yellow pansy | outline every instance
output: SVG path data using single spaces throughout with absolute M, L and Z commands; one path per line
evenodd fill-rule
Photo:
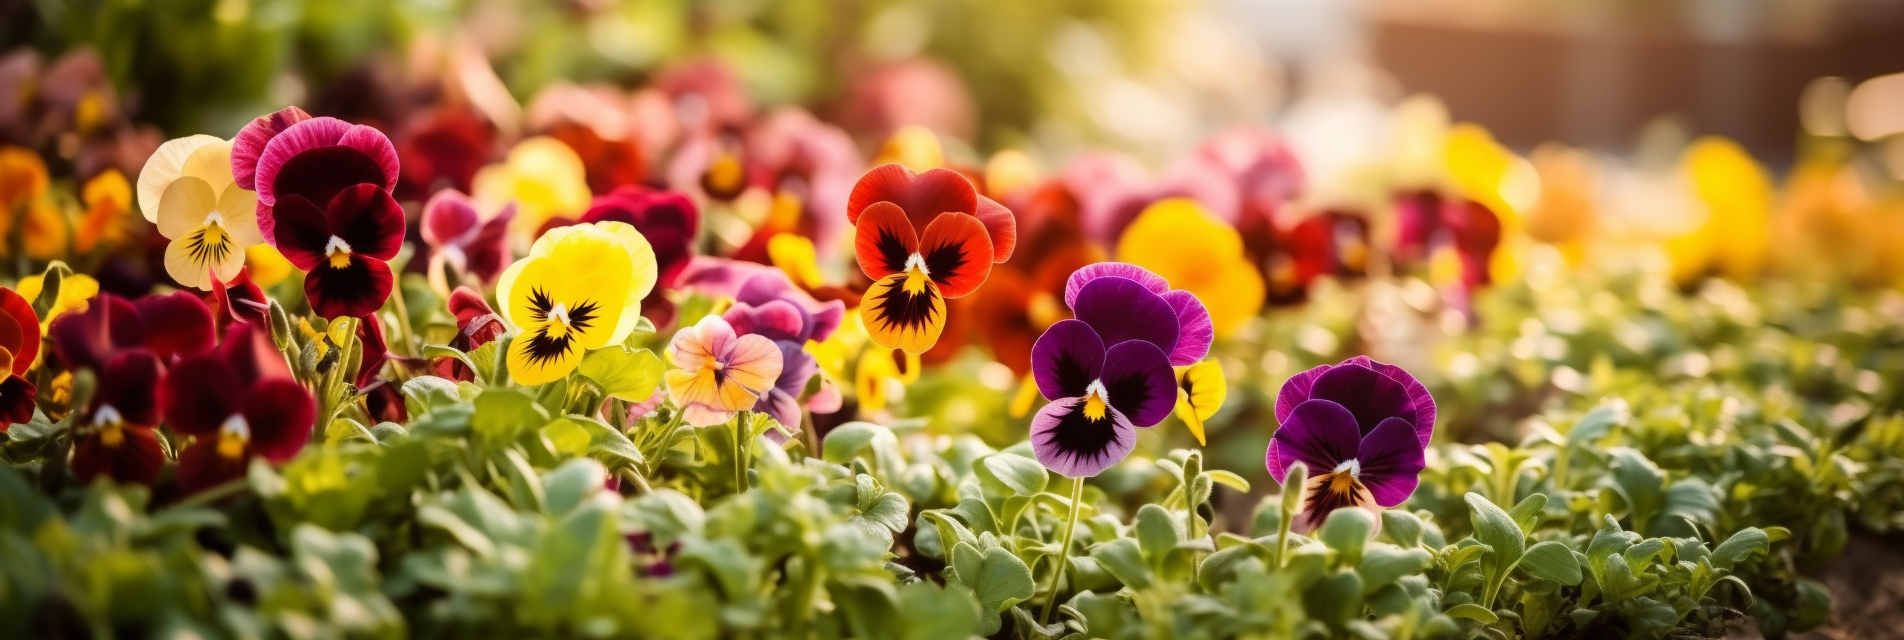
M 1157 202 L 1144 210 L 1126 230 L 1117 244 L 1116 259 L 1142 267 L 1162 277 L 1174 287 L 1190 291 L 1206 305 L 1218 338 L 1231 335 L 1259 312 L 1265 300 L 1265 284 L 1261 275 L 1245 256 L 1241 238 L 1236 230 L 1212 216 L 1192 199 L 1174 198 Z
M 274 247 L 268 244 L 258 244 L 246 248 L 245 266 L 253 283 L 261 287 L 270 287 L 288 278 L 293 268 L 287 259 Z
M 132 188 L 126 177 L 117 168 L 109 168 L 87 181 L 81 188 L 81 199 L 87 211 L 77 227 L 74 239 L 74 248 L 77 253 L 86 254 L 101 246 L 113 246 L 121 243 L 128 235 L 122 224 L 122 215 L 132 207 Z
M 552 137 L 539 136 L 523 140 L 511 149 L 502 163 L 487 165 L 476 173 L 472 182 L 472 195 L 478 203 L 477 211 L 490 212 L 499 211 L 513 201 L 518 207 L 512 227 L 521 235 L 533 234 L 553 217 L 579 218 L 589 207 L 593 197 L 586 181 L 586 170 L 579 155 L 566 144 Z
M 922 364 L 919 354 L 896 349 L 887 349 L 876 345 L 863 351 L 859 359 L 855 376 L 855 390 L 860 410 L 867 412 L 874 412 L 884 409 L 892 399 L 888 395 L 889 384 L 895 381 L 901 386 L 917 382 Z
M 264 242 L 258 226 L 256 193 L 235 185 L 231 165 L 232 143 L 208 136 L 194 136 L 166 142 L 148 161 L 139 177 L 139 201 L 149 220 L 155 221 L 161 234 L 170 239 L 164 259 L 168 274 L 182 286 L 211 291 L 216 281 L 230 281 L 245 265 L 246 248 Z
M 53 320 L 64 313 L 83 311 L 87 308 L 90 300 L 99 293 L 99 282 L 89 275 L 76 273 L 63 277 L 55 303 L 41 319 L 42 331 L 47 330 Z M 23 276 L 15 286 L 16 292 L 30 301 L 37 300 L 42 290 L 44 279 L 44 273 Z
M 1713 270 L 1734 279 L 1752 278 L 1762 270 L 1770 243 L 1770 213 L 1773 197 L 1769 174 L 1744 148 L 1729 139 L 1709 136 L 1695 141 L 1681 156 L 1680 167 L 1693 192 L 1706 209 L 1705 220 L 1691 232 L 1669 239 L 1666 246 L 1676 280 L 1686 284 Z
M 519 332 L 509 349 L 507 360 L 511 377 L 517 384 L 536 385 L 563 378 L 579 364 L 584 351 L 623 343 L 639 322 L 641 301 L 653 288 L 657 275 L 656 257 L 646 239 L 630 225 L 610 221 L 561 227 L 547 232 L 534 243 L 529 254 L 506 269 L 498 280 L 497 295 L 504 321 Z

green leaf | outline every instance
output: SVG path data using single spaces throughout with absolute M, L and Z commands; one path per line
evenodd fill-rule
M 1492 548 L 1485 563 L 1490 575 L 1502 575 L 1521 558 L 1525 548 L 1524 534 L 1512 517 L 1486 498 L 1477 493 L 1467 493 L 1464 498 L 1471 508 L 1471 517 L 1475 540 Z
M 1169 511 L 1156 504 L 1144 504 L 1137 512 L 1133 525 L 1135 536 L 1145 557 L 1154 565 L 1160 563 L 1177 544 L 1181 536 L 1177 525 L 1178 521 Z
M 1398 509 L 1387 509 L 1382 512 L 1382 534 L 1395 543 L 1406 548 L 1420 546 L 1424 533 L 1424 529 L 1422 521 L 1412 513 Z
M 1048 473 L 1042 465 L 1033 459 L 1010 453 L 1001 453 L 984 457 L 981 461 L 982 466 L 999 481 L 1021 496 L 1033 496 L 1043 491 L 1048 483 Z
M 1355 570 L 1361 576 L 1364 587 L 1364 594 L 1370 594 L 1406 575 L 1411 575 L 1420 571 L 1432 561 L 1432 555 L 1426 549 L 1414 548 L 1405 549 L 1384 544 L 1370 546 L 1365 552 Z
M 470 426 L 476 438 L 492 445 L 514 441 L 524 432 L 549 422 L 549 413 L 536 403 L 535 398 L 523 388 L 487 388 L 474 400 L 474 412 L 470 420 Z
M 1372 536 L 1375 524 L 1375 516 L 1362 508 L 1339 508 L 1328 515 L 1323 525 L 1316 532 L 1316 537 L 1338 552 L 1339 562 L 1344 565 L 1353 566 L 1361 562 L 1364 547 Z
M 953 553 L 954 570 L 961 584 L 971 589 L 980 607 L 980 635 L 990 635 L 997 632 L 1002 623 L 998 615 L 1016 604 L 1033 597 L 1035 589 L 1030 568 L 1020 559 L 1002 547 L 993 547 L 980 552 L 976 548 L 960 543 Z
M 1329 576 L 1307 589 L 1302 596 L 1306 608 L 1312 617 L 1322 621 L 1332 628 L 1340 628 L 1362 611 L 1364 588 L 1360 577 L 1352 571 L 1344 571 Z
M 828 432 L 822 446 L 822 456 L 825 461 L 836 464 L 845 464 L 874 443 L 878 438 L 894 439 L 889 429 L 883 426 L 866 422 L 850 422 L 841 425 Z
M 598 462 L 589 458 L 574 458 L 543 476 L 542 481 L 545 490 L 548 512 L 552 515 L 561 516 L 579 504 L 590 495 L 603 490 L 608 471 Z
M 1528 548 L 1520 560 L 1519 567 L 1530 576 L 1549 580 L 1565 585 L 1578 585 L 1584 578 L 1577 559 L 1572 550 L 1562 543 L 1553 541 L 1545 541 Z
M 1144 554 L 1137 540 L 1130 538 L 1120 538 L 1095 546 L 1090 551 L 1090 555 L 1103 568 L 1125 586 L 1140 590 L 1150 586 L 1150 571 L 1144 560 Z
M 1494 612 L 1476 604 L 1466 603 L 1451 607 L 1442 613 L 1451 617 L 1473 620 L 1486 624 L 1493 624 L 1499 622 L 1499 618 Z
M 1583 447 L 1600 440 L 1609 435 L 1615 426 L 1622 424 L 1628 419 L 1629 411 L 1624 401 L 1615 400 L 1594 408 L 1581 418 L 1567 434 L 1566 440 L 1569 447 Z
M 629 402 L 643 402 L 649 399 L 661 381 L 666 368 L 661 359 L 647 349 L 631 349 L 621 346 L 612 347 L 588 351 L 579 366 L 580 374 L 595 382 L 607 396 Z
M 620 431 L 596 419 L 572 415 L 558 418 L 548 423 L 543 430 L 558 453 L 574 456 L 586 455 L 600 459 L 614 468 L 642 462 L 642 456 L 634 444 Z
M 1541 512 L 1550 501 L 1545 494 L 1535 493 L 1529 495 L 1508 511 L 1510 517 L 1514 520 L 1525 535 L 1530 535 L 1539 521 Z
M 1729 569 L 1758 553 L 1769 550 L 1770 538 L 1766 532 L 1757 528 L 1748 527 L 1735 533 L 1713 549 L 1711 556 L 1713 565 L 1718 568 Z

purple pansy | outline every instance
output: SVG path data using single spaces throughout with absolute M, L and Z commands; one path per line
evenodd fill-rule
M 824 341 L 836 331 L 844 315 L 844 304 L 839 301 L 818 302 L 792 285 L 783 273 L 773 268 L 760 268 L 739 279 L 738 286 L 717 287 L 721 293 L 733 297 L 736 303 L 722 315 L 739 335 L 753 334 L 772 340 L 781 351 L 783 366 L 772 388 L 760 398 L 753 410 L 766 413 L 790 430 L 798 430 L 802 424 L 800 397 L 813 376 L 818 373 L 817 361 L 803 350 L 807 340 Z M 777 431 L 769 431 L 769 437 L 777 440 L 783 436 Z M 715 280 L 730 280 L 725 274 Z M 816 411 L 825 412 L 823 407 L 815 407 Z
M 1172 364 L 1180 357 L 1193 364 L 1209 349 L 1208 316 L 1200 302 L 1186 292 L 1171 292 L 1162 278 L 1134 266 L 1110 263 L 1084 267 L 1070 277 L 1065 298 L 1077 317 L 1053 324 L 1032 346 L 1032 374 L 1042 396 L 1051 401 L 1032 419 L 1031 436 L 1037 458 L 1045 467 L 1071 478 L 1094 476 L 1127 456 L 1135 443 L 1135 428 L 1155 426 L 1171 413 L 1178 395 Z
M 1276 412 L 1280 425 L 1266 452 L 1266 465 L 1272 476 L 1281 483 L 1293 462 L 1302 461 L 1310 471 L 1304 490 L 1303 512 L 1291 527 L 1300 534 L 1315 530 L 1336 508 L 1355 507 L 1375 511 L 1400 504 L 1414 492 L 1425 464 L 1424 453 L 1433 432 L 1436 413 L 1433 399 L 1422 384 L 1401 368 L 1359 356 L 1335 365 L 1320 366 L 1292 377 L 1279 391 Z

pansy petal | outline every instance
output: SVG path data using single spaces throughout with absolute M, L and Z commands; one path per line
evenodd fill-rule
M 379 261 L 387 261 L 395 258 L 401 249 L 405 231 L 404 211 L 385 189 L 373 184 L 361 183 L 342 190 L 329 203 L 326 214 L 332 234 L 346 242 L 354 254 L 369 257 Z
M 33 418 L 35 410 L 35 398 L 38 390 L 34 384 L 17 374 L 7 374 L 0 382 L 0 422 L 7 426 L 27 423 Z M 6 431 L 6 427 L 0 427 L 0 432 Z
M 1292 520 L 1291 527 L 1293 532 L 1303 535 L 1308 535 L 1320 528 L 1334 511 L 1345 508 L 1361 508 L 1376 516 L 1374 520 L 1378 531 L 1382 506 L 1378 505 L 1367 487 L 1355 482 L 1340 484 L 1334 483 L 1335 476 L 1327 470 L 1313 470 L 1304 485 L 1301 512 Z
M 233 139 L 230 157 L 231 170 L 236 184 L 243 189 L 256 191 L 255 180 L 258 163 L 265 147 L 271 139 L 292 125 L 312 118 L 309 114 L 295 106 L 288 106 L 282 110 L 256 118 L 246 125 Z
M 326 318 L 359 317 L 373 313 L 380 309 L 391 293 L 394 285 L 394 277 L 388 265 L 384 261 L 352 255 L 344 267 L 338 268 L 326 264 L 310 271 L 305 280 L 305 294 L 314 312 Z
M 60 315 L 51 322 L 48 333 L 54 344 L 54 353 L 68 369 L 97 369 L 106 359 L 119 350 L 144 344 L 145 329 L 135 307 L 124 299 L 108 294 L 103 294 L 92 300 L 85 311 Z
M 300 270 L 311 271 L 326 263 L 326 250 L 331 236 L 330 223 L 323 207 L 299 195 L 288 195 L 277 203 L 270 215 L 258 217 L 261 224 L 266 217 L 276 220 L 274 245 L 289 262 Z
M 164 296 L 146 296 L 135 303 L 146 331 L 145 345 L 164 362 L 170 362 L 176 357 L 201 353 L 213 347 L 215 340 L 214 317 L 210 308 L 198 295 L 183 290 Z
M 1105 348 L 1101 339 L 1086 323 L 1072 318 L 1053 323 L 1035 342 L 1031 351 L 1031 362 L 1034 379 L 1040 394 L 1048 400 L 1083 396 L 1091 382 L 1098 379 L 1104 367 Z
M 1177 314 L 1179 333 L 1177 345 L 1170 353 L 1172 366 L 1187 366 L 1201 360 L 1207 355 L 1214 340 L 1214 329 L 1209 312 L 1195 295 L 1185 290 L 1173 290 L 1160 294 Z
M 531 386 L 543 384 L 563 378 L 579 364 L 585 351 L 576 341 L 550 334 L 551 327 L 543 325 L 519 334 L 509 345 L 506 364 L 511 378 L 516 384 Z
M 182 491 L 188 495 L 205 490 L 244 476 L 249 466 L 249 456 L 228 457 L 220 453 L 218 436 L 214 433 L 209 435 L 201 436 L 194 442 L 183 449 L 179 454 L 175 479 Z
M 241 247 L 248 247 L 265 243 L 262 234 L 258 227 L 256 197 L 255 192 L 233 187 L 227 187 L 218 199 L 217 209 L 222 219 L 221 226 L 231 235 L 234 242 Z
M 24 374 L 36 358 L 41 346 L 40 323 L 29 301 L 22 295 L 10 288 L 0 288 L 0 321 L 0 347 L 8 350 L 12 356 L 11 371 L 15 374 Z
M 1174 350 L 1179 339 L 1178 315 L 1164 299 L 1136 281 L 1121 277 L 1107 276 L 1092 281 L 1084 286 L 1076 300 L 1074 309 L 1076 318 L 1091 325 L 1108 346 L 1112 346 L 1128 340 L 1141 340 L 1149 342 L 1168 353 Z
M 107 477 L 120 484 L 137 484 L 151 486 L 161 475 L 166 459 L 155 430 L 149 427 L 128 424 L 120 426 L 114 442 L 109 443 L 98 433 L 74 438 L 71 470 L 82 483 L 89 483 L 101 476 Z
M 911 353 L 922 353 L 934 347 L 944 330 L 946 319 L 946 306 L 936 284 L 926 281 L 918 292 L 907 291 L 907 274 L 895 273 L 880 279 L 863 295 L 860 313 L 870 339 L 878 345 Z
M 293 374 L 282 352 L 277 349 L 267 328 L 261 325 L 246 324 L 230 331 L 218 349 L 219 356 L 244 380 L 258 380 L 268 378 L 292 378 Z
M 805 351 L 802 344 L 787 340 L 776 341 L 776 346 L 780 349 L 782 358 L 782 370 L 774 384 L 774 388 L 786 394 L 796 397 L 804 391 L 809 381 L 818 371 L 817 361 L 813 356 Z
M 742 335 L 737 337 L 720 357 L 726 363 L 723 372 L 725 380 L 741 386 L 752 398 L 758 398 L 771 388 L 779 376 L 784 365 L 783 357 L 780 349 L 775 342 L 758 335 Z
M 164 189 L 158 201 L 157 224 L 161 234 L 168 238 L 181 238 L 205 224 L 208 215 L 217 209 L 217 192 L 208 184 L 199 178 L 185 177 L 174 181 Z
M 1080 268 L 1073 272 L 1066 281 L 1064 301 L 1067 308 L 1076 308 L 1077 298 L 1087 284 L 1101 277 L 1119 277 L 1129 279 L 1138 283 L 1151 292 L 1161 295 L 1170 290 L 1169 283 L 1162 277 L 1136 265 L 1119 262 L 1098 262 Z
M 800 309 L 788 301 L 774 300 L 758 306 L 738 302 L 722 315 L 737 333 L 759 335 L 772 340 L 790 340 L 802 336 L 805 319 Z
M 856 225 L 866 209 L 878 202 L 890 202 L 898 206 L 907 216 L 915 227 L 923 227 L 939 214 L 949 212 L 972 214 L 978 209 L 978 194 L 970 182 L 963 175 L 948 169 L 934 169 L 917 174 L 899 164 L 887 164 L 876 167 L 864 174 L 854 186 L 848 198 L 848 220 Z
M 223 141 L 215 136 L 201 134 L 170 140 L 160 145 L 148 158 L 138 177 L 137 186 L 137 200 L 147 222 L 156 222 L 163 192 L 180 177 L 184 163 L 199 147 Z
M 1268 457 L 1268 470 L 1278 483 L 1282 482 L 1290 464 L 1300 461 L 1306 464 L 1313 474 L 1327 472 L 1358 455 L 1361 436 L 1355 425 L 1354 416 L 1346 407 L 1328 400 L 1310 400 L 1298 406 L 1272 436 Z
M 929 275 L 939 286 L 942 295 L 949 299 L 960 298 L 977 289 L 989 276 L 991 269 L 992 245 L 984 225 L 975 217 L 968 215 L 941 215 L 934 219 L 926 228 L 918 244 L 918 252 L 922 257 Z
M 860 268 L 867 276 L 876 280 L 905 270 L 910 256 L 919 251 L 919 242 L 913 225 L 897 205 L 887 202 L 880 202 L 869 206 L 860 217 L 855 233 L 855 254 Z
M 1315 379 L 1310 394 L 1310 398 L 1331 400 L 1347 408 L 1354 414 L 1361 433 L 1365 436 L 1386 418 L 1397 417 L 1413 422 L 1415 415 L 1414 407 L 1405 387 L 1398 381 L 1390 378 L 1365 365 L 1344 363 L 1334 367 Z
M 222 192 L 233 183 L 230 162 L 231 144 L 223 140 L 197 148 L 180 167 L 180 176 L 195 178 L 205 181 L 215 193 Z
M 303 386 L 288 378 L 273 378 L 260 381 L 251 387 L 244 401 L 242 414 L 250 430 L 250 447 L 253 452 L 271 462 L 280 463 L 290 460 L 306 445 L 313 430 L 316 409 L 311 395 Z
M 473 203 L 467 196 L 453 189 L 443 189 L 434 194 L 423 208 L 419 226 L 422 239 L 431 246 L 440 248 L 453 243 L 459 243 L 479 227 L 481 222 Z
M 176 432 L 203 437 L 215 435 L 221 424 L 241 407 L 244 384 L 235 371 L 215 353 L 207 353 L 184 359 L 175 365 L 165 379 L 162 391 L 165 398 L 161 404 L 167 426 Z
M 1032 419 L 1030 437 L 1036 458 L 1044 467 L 1067 477 L 1076 478 L 1092 477 L 1123 460 L 1134 449 L 1136 437 L 1135 429 L 1127 418 L 1112 407 L 1098 420 L 1090 419 L 1083 410 L 1084 399 L 1078 398 L 1061 398 L 1043 406 Z
M 1179 392 L 1177 402 L 1176 413 L 1183 421 L 1201 445 L 1205 444 L 1205 422 L 1219 410 L 1227 398 L 1227 381 L 1218 362 L 1211 360 L 1177 368 L 1177 384 Z
M 1356 356 L 1343 364 L 1357 364 L 1368 367 L 1401 385 L 1414 411 L 1414 417 L 1405 416 L 1414 426 L 1422 447 L 1427 447 L 1432 437 L 1437 415 L 1434 399 L 1425 386 L 1400 366 L 1375 361 L 1365 356 Z
M 994 251 L 992 261 L 996 263 L 1004 263 L 1010 258 L 1016 248 L 1018 231 L 1015 214 L 1008 208 L 987 197 L 981 195 L 978 199 L 978 206 L 974 214 L 985 226 Z
M 148 349 L 134 348 L 124 350 L 115 355 L 100 368 L 94 406 L 111 406 L 127 423 L 150 426 L 159 423 L 157 392 L 163 376 L 163 368 L 157 355 Z
M 752 410 L 758 413 L 765 413 L 789 431 L 799 431 L 802 423 L 801 405 L 796 397 L 782 390 L 776 388 L 758 400 Z M 786 438 L 778 429 L 769 429 L 766 434 L 769 439 L 782 443 Z
M 1386 418 L 1362 440 L 1357 455 L 1361 470 L 1358 478 L 1369 490 L 1378 504 L 1384 507 L 1393 507 L 1407 499 L 1417 487 L 1420 473 L 1425 467 L 1424 449 L 1416 437 L 1414 425 L 1401 418 Z
M 1176 378 L 1163 351 L 1151 343 L 1134 340 L 1112 345 L 1105 353 L 1105 361 L 1100 378 L 1107 391 L 1109 404 L 1126 417 L 1133 426 L 1150 428 L 1170 415 L 1177 398 Z
M 1316 379 L 1335 365 L 1320 365 L 1290 377 L 1280 388 L 1275 408 L 1276 419 L 1279 424 L 1286 423 L 1296 406 L 1311 398 L 1311 390 Z

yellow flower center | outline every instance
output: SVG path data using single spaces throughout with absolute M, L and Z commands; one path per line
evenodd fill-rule
M 222 457 L 233 460 L 240 459 L 244 454 L 247 447 L 250 435 L 249 425 L 243 416 L 234 414 L 221 425 L 218 437 L 217 452 Z
M 1360 468 L 1359 460 L 1351 459 L 1340 464 L 1331 472 L 1328 484 L 1330 490 L 1340 494 L 1351 494 L 1358 488 Z
M 1108 412 L 1107 391 L 1101 381 L 1093 381 L 1087 388 L 1083 411 L 1086 418 L 1092 421 L 1099 421 L 1104 419 Z
M 347 242 L 337 236 L 332 236 L 325 247 L 325 253 L 328 259 L 328 263 L 331 268 L 340 269 L 347 267 L 350 262 L 351 248 Z
M 914 252 L 907 260 L 905 271 L 906 277 L 902 287 L 906 293 L 916 295 L 925 292 L 930 281 L 930 273 L 923 256 Z
M 98 430 L 99 443 L 111 448 L 115 448 L 122 444 L 125 438 L 123 417 L 115 408 L 109 405 L 104 405 L 97 411 L 94 421 L 94 428 Z

